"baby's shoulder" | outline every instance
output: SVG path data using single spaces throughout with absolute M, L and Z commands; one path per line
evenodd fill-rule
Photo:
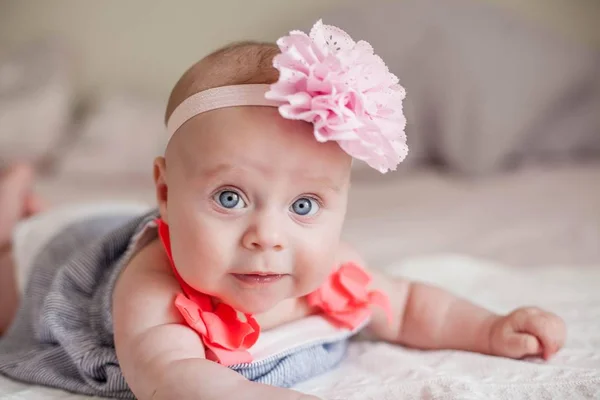
M 143 246 L 131 257 L 127 263 L 127 267 L 133 265 L 144 270 L 159 272 L 160 271 L 167 272 L 170 270 L 169 265 L 169 259 L 159 238 L 157 237 Z
M 158 238 L 150 241 L 142 247 L 130 258 L 126 262 L 117 280 L 115 292 L 121 292 L 126 294 L 125 298 L 131 298 L 131 294 L 138 293 L 159 297 L 162 292 L 165 299 L 172 299 L 173 295 L 181 290 L 179 285 L 171 270 L 168 258 Z
M 113 313 L 116 321 L 127 321 L 127 325 L 132 321 L 137 321 L 138 326 L 131 328 L 135 330 L 145 327 L 169 323 L 178 323 L 182 321 L 181 316 L 177 314 L 173 305 L 173 300 L 181 289 L 169 266 L 169 261 L 163 249 L 159 240 L 153 240 L 138 251 L 128 261 L 117 280 L 113 294 Z
M 158 273 L 167 275 L 172 277 L 172 275 L 168 257 L 165 252 L 163 246 L 158 237 L 157 237 L 139 249 L 126 263 L 125 270 L 134 270 L 138 273 Z

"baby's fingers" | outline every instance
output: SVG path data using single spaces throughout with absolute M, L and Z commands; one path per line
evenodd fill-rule
M 543 348 L 543 358 L 548 359 L 563 346 L 565 337 L 565 329 L 564 322 L 558 317 L 549 313 L 541 313 L 529 317 L 525 323 L 523 331 L 537 337 Z
M 541 354 L 542 347 L 536 337 L 528 334 L 520 333 L 514 333 L 507 337 L 504 348 L 505 356 L 512 358 L 522 358 L 526 356 L 537 355 Z

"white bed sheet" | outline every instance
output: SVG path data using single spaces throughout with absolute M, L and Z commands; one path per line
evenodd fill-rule
M 455 180 L 430 172 L 395 178 L 393 185 L 382 181 L 356 184 L 353 191 L 345 237 L 358 247 L 372 265 L 399 274 L 435 283 L 500 312 L 525 304 L 535 304 L 554 310 L 567 321 L 569 333 L 566 347 L 549 364 L 536 360 L 518 361 L 452 351 L 421 352 L 381 343 L 358 342 L 351 345 L 348 357 L 339 368 L 302 384 L 298 388 L 326 399 L 567 399 L 600 399 L 600 246 L 600 163 L 585 166 L 556 168 L 552 170 L 531 168 L 517 173 L 475 183 Z M 88 399 L 60 391 L 16 383 L 0 377 L 0 400 L 69 399 Z M 40 191 L 57 203 L 89 199 L 114 199 L 110 192 L 97 193 L 82 185 L 79 193 L 42 182 Z M 119 194 L 122 199 L 146 200 L 150 191 Z

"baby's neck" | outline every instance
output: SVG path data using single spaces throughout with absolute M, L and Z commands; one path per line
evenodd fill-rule
M 286 299 L 267 312 L 255 315 L 257 321 L 261 327 L 261 330 L 268 330 L 292 321 L 294 321 L 305 317 L 315 312 L 306 302 L 306 298 L 302 297 L 303 298 Z

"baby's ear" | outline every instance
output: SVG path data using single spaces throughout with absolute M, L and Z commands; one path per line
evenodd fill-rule
M 168 224 L 167 206 L 168 196 L 168 187 L 166 181 L 166 165 L 164 157 L 158 157 L 154 160 L 153 175 L 155 184 L 156 198 L 162 220 Z

